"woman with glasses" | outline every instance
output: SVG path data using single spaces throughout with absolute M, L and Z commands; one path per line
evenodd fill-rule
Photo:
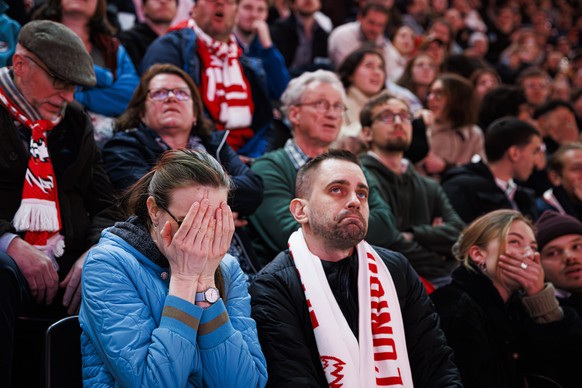
M 250 301 L 245 276 L 234 258 L 227 253 L 234 230 L 233 215 L 226 201 L 232 184 L 224 168 L 207 153 L 188 150 L 172 150 L 163 154 L 155 167 L 127 190 L 122 199 L 130 218 L 104 231 L 98 244 L 89 253 L 84 267 L 83 286 L 83 300 L 79 318 L 82 329 L 83 378 L 85 386 L 170 387 L 263 387 L 267 380 L 266 364 L 258 340 L 255 321 L 250 318 Z
M 441 323 L 449 344 L 455 352 L 455 362 L 459 368 L 465 387 L 574 387 L 580 385 L 579 368 L 582 363 L 582 323 L 574 310 L 559 307 L 553 284 L 544 282 L 544 273 L 537 248 L 533 224 L 518 211 L 510 210 L 498 210 L 480 217 L 466 228 L 453 248 L 453 255 L 464 264 L 452 272 L 452 282 L 432 293 L 431 298 L 441 319 Z
M 117 121 L 116 134 L 104 145 L 103 154 L 106 169 L 115 188 L 121 191 L 126 189 L 150 170 L 163 152 L 172 149 L 188 149 L 207 152 L 217 159 L 233 179 L 235 191 L 229 200 L 236 218 L 236 227 L 247 224 L 243 218 L 253 213 L 262 201 L 263 188 L 262 181 L 238 156 L 226 142 L 229 131 L 213 131 L 212 123 L 205 118 L 202 103 L 198 89 L 188 74 L 174 65 L 166 64 L 155 64 L 143 75 L 126 111 Z M 254 253 L 250 241 L 238 227 L 232 253 L 242 260 L 241 264 L 246 273 L 254 273 Z
M 426 173 L 437 178 L 450 168 L 471 162 L 476 154 L 478 158 L 484 158 L 484 137 L 480 128 L 476 125 L 477 117 L 477 102 L 473 87 L 468 80 L 458 75 L 449 73 L 440 75 L 431 85 L 428 96 L 428 107 L 434 115 L 433 123 L 428 126 L 427 135 L 430 150 L 422 165 Z

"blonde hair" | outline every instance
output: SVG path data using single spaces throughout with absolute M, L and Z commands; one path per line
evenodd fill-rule
M 510 227 L 516 221 L 522 221 L 528 225 L 534 231 L 534 226 L 532 222 L 518 211 L 502 209 L 490 212 L 478 218 L 466 227 L 456 243 L 453 245 L 452 252 L 456 259 L 463 262 L 466 267 L 472 269 L 470 265 L 471 261 L 469 251 L 472 246 L 476 246 L 482 249 L 486 249 L 487 245 L 495 239 L 499 239 L 499 251 L 503 252 L 505 249 L 506 238 Z

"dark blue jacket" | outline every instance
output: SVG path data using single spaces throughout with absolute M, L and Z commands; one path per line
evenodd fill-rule
M 155 164 L 161 154 L 170 148 L 156 133 L 142 124 L 139 128 L 116 133 L 105 145 L 103 149 L 103 156 L 106 170 L 115 188 L 123 191 L 148 172 Z M 234 194 L 230 196 L 230 206 L 242 216 L 251 215 L 262 201 L 263 193 L 263 184 L 262 179 L 240 160 L 238 156 L 225 141 L 226 131 L 212 133 L 208 138 L 202 139 L 202 143 L 209 154 L 216 158 L 230 175 L 234 183 Z
M 181 68 L 190 75 L 196 84 L 200 86 L 201 76 L 201 62 L 196 50 L 197 38 L 192 28 L 184 28 L 169 32 L 154 41 L 147 51 L 143 59 L 139 70 L 142 75 L 151 65 L 158 63 L 168 63 L 173 64 Z M 272 117 L 272 108 L 269 96 L 265 71 L 261 66 L 261 62 L 244 56 L 239 58 L 244 74 L 250 85 L 252 97 L 254 104 L 254 112 L 251 127 L 255 134 L 238 152 L 239 154 L 254 157 L 261 156 L 267 148 L 269 140 L 268 133 Z

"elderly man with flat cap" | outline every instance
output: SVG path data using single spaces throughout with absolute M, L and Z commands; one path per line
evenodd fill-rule
M 90 119 L 80 106 L 73 102 L 75 89 L 79 86 L 90 86 L 96 83 L 92 60 L 80 39 L 68 27 L 49 21 L 35 21 L 27 24 L 21 29 L 11 67 L 0 68 L 0 182 L 0 305 L 0 386 L 9 386 L 14 346 L 14 330 L 17 316 L 41 316 L 55 319 L 78 312 L 81 295 L 81 272 L 86 252 L 98 239 L 101 229 L 112 224 L 116 218 L 111 184 L 103 168 L 100 153 L 95 143 Z

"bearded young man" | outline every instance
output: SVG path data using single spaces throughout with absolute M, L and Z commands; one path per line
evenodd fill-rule
M 385 92 L 371 100 L 363 107 L 360 116 L 364 136 L 370 145 L 370 151 L 359 158 L 363 168 L 370 180 L 374 182 L 385 202 L 389 204 L 397 221 L 397 227 L 406 239 L 415 241 L 428 250 L 437 253 L 443 259 L 412 263 L 416 270 L 437 286 L 450 280 L 450 272 L 458 264 L 452 255 L 451 249 L 465 225 L 453 208 L 439 184 L 433 180 L 419 175 L 410 161 L 404 158 L 404 153 L 409 147 L 412 141 L 412 117 L 407 103 Z
M 456 367 L 452 361 L 452 354 L 438 325 L 438 318 L 416 273 L 402 255 L 385 249 L 371 246 L 363 240 L 368 228 L 369 209 L 368 204 L 369 186 L 355 156 L 345 151 L 330 151 L 316 157 L 304 165 L 297 174 L 296 197 L 288 207 L 301 228 L 289 237 L 289 249 L 279 254 L 255 279 L 250 289 L 252 297 L 252 316 L 256 320 L 261 344 L 267 361 L 269 376 L 268 386 L 277 387 L 309 387 L 340 386 L 352 387 L 407 386 L 440 386 L 454 387 L 462 385 Z

